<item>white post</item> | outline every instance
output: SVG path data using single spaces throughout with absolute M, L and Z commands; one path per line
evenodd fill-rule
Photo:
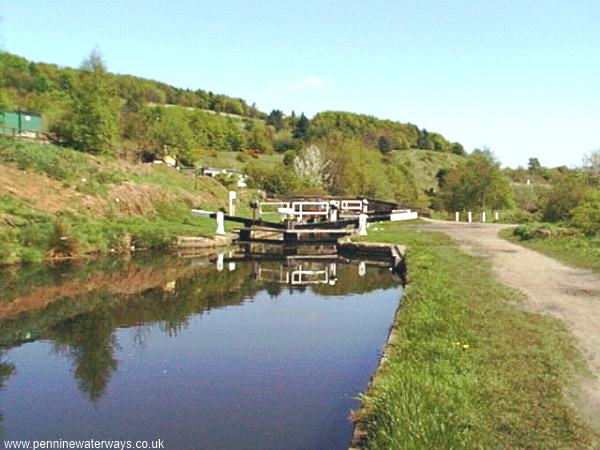
M 220 211 L 219 210 L 216 214 L 217 227 L 216 232 L 217 235 L 225 235 L 226 233 L 224 227 L 224 213 Z
M 219 252 L 216 265 L 217 271 L 221 272 L 224 268 L 224 254 Z
M 235 191 L 229 191 L 228 195 L 229 203 L 229 215 L 234 216 L 235 214 L 235 201 L 237 197 L 237 195 Z
M 332 207 L 330 210 L 330 221 L 333 222 L 337 221 L 338 219 L 338 213 L 337 209 Z
M 460 214 L 459 211 L 455 211 L 455 222 L 459 222 L 460 218 Z
M 499 212 L 497 211 L 496 210 L 494 214 L 495 216 L 495 221 L 498 222 L 499 220 Z
M 362 201 L 363 205 L 362 212 L 366 214 L 368 211 L 368 203 L 369 203 L 367 199 L 363 199 Z
M 482 213 L 481 219 L 482 223 L 485 223 L 486 221 L 486 213 L 484 210 Z
M 228 269 L 231 273 L 231 271 L 235 271 L 236 269 L 236 263 L 234 262 L 229 262 L 228 265 Z
M 472 223 L 472 212 L 470 211 L 468 211 L 468 223 Z
M 365 214 L 361 213 L 359 216 L 359 233 L 357 233 L 361 236 L 366 236 L 367 234 L 367 220 L 368 216 Z

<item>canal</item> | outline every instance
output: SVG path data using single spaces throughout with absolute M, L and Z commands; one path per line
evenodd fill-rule
M 32 266 L 0 272 L 0 439 L 49 440 L 145 440 L 162 439 L 167 449 L 347 449 L 353 429 L 348 414 L 359 406 L 357 396 L 364 391 L 377 365 L 403 291 L 398 277 L 385 266 L 345 260 L 220 261 L 204 258 L 183 260 L 165 256 L 109 259 L 62 267 Z

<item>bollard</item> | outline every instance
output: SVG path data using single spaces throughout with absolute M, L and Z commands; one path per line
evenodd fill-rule
M 470 211 L 468 211 L 468 223 L 472 223 L 472 212 Z
M 229 203 L 229 215 L 234 216 L 235 214 L 235 201 L 237 197 L 237 195 L 235 191 L 229 191 L 228 195 Z
M 234 262 L 229 262 L 228 265 L 228 270 L 231 272 L 236 270 L 236 263 Z
M 368 216 L 366 214 L 362 213 L 359 216 L 359 230 L 358 235 L 361 236 L 366 236 L 367 234 L 367 220 Z
M 338 220 L 338 212 L 336 208 L 331 208 L 330 211 L 330 216 L 329 220 L 332 222 L 334 222 Z
M 485 223 L 486 221 L 486 213 L 484 210 L 482 213 L 481 219 L 482 223 Z
M 216 265 L 217 271 L 221 272 L 224 268 L 224 254 L 219 252 Z
M 460 221 L 460 215 L 459 211 L 456 211 L 455 214 L 455 221 L 458 222 Z
M 498 222 L 499 220 L 499 212 L 497 211 L 495 211 L 495 221 Z
M 219 210 L 216 214 L 217 227 L 216 232 L 217 235 L 225 235 L 226 233 L 224 227 L 224 213 L 220 211 Z

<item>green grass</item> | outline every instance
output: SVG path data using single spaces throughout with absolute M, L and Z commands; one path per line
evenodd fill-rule
M 593 237 L 579 236 L 554 236 L 545 238 L 539 237 L 526 240 L 522 240 L 513 234 L 513 230 L 502 230 L 500 235 L 504 238 L 510 241 L 539 252 L 556 259 L 567 265 L 574 267 L 588 269 L 592 270 L 596 272 L 600 272 L 600 236 Z
M 209 152 L 207 155 L 202 157 L 200 162 L 204 166 L 223 168 L 241 169 L 248 163 L 253 162 L 257 162 L 268 167 L 278 164 L 283 162 L 283 155 L 278 153 L 270 154 L 261 154 L 258 159 L 250 157 L 246 162 L 242 162 L 237 159 L 240 153 L 238 152 Z
M 599 436 L 587 426 L 570 405 L 570 396 L 576 383 L 585 373 L 583 361 L 565 327 L 556 319 L 524 312 L 516 304 L 520 296 L 496 282 L 487 263 L 480 258 L 466 255 L 445 235 L 415 231 L 403 224 L 387 224 L 370 234 L 369 240 L 407 245 L 408 284 L 394 325 L 395 339 L 388 349 L 388 360 L 381 367 L 370 390 L 363 399 L 364 419 L 368 433 L 367 449 L 585 449 L 600 448 Z
M 227 189 L 216 180 L 179 172 L 164 166 L 146 166 L 146 170 L 131 170 L 132 164 L 102 156 L 94 156 L 49 144 L 16 141 L 9 139 L 0 138 L 0 171 L 3 165 L 11 165 L 27 171 L 34 171 L 51 179 L 63 181 L 63 187 L 74 187 L 77 191 L 91 196 L 104 197 L 113 188 L 126 181 L 152 185 L 160 189 L 159 193 L 165 196 L 164 203 L 154 200 L 153 207 L 138 215 L 126 217 L 117 215 L 112 207 L 102 214 L 82 208 L 51 214 L 35 208 L 34 203 L 0 191 L 0 265 L 41 262 L 53 245 L 50 238 L 56 222 L 60 220 L 77 240 L 81 255 L 123 251 L 133 244 L 137 248 L 151 249 L 168 247 L 178 235 L 203 236 L 214 236 L 215 220 L 193 217 L 190 213 L 191 206 L 214 210 L 227 204 Z M 247 197 L 250 193 L 240 193 L 239 209 L 245 216 L 249 214 Z M 201 204 L 195 204 L 194 198 L 200 199 Z M 41 178 L 36 183 L 44 183 Z

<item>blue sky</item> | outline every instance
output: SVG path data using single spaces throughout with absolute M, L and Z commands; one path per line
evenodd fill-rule
M 467 150 L 486 145 L 508 166 L 526 165 L 529 156 L 537 156 L 544 165 L 580 165 L 584 154 L 600 147 L 600 1 L 488 1 L 484 0 L 442 1 L 269 1 L 112 1 L 32 0 L 25 2 L 3 2 L 0 7 L 0 41 L 3 49 L 33 60 L 77 67 L 95 45 L 101 50 L 111 71 L 138 75 L 164 81 L 179 87 L 200 88 L 243 98 L 267 112 L 274 108 L 311 114 L 325 110 L 345 110 L 413 123 L 465 144 Z

